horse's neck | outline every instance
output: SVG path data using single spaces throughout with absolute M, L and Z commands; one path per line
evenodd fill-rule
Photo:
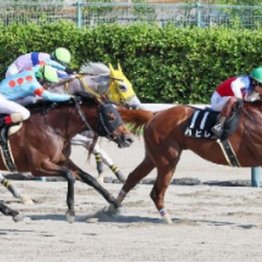
M 70 79 L 68 80 L 63 80 L 58 83 L 59 84 L 53 85 L 48 89 L 52 92 L 59 93 L 75 94 L 73 93 L 84 91 L 84 89 L 81 84 L 79 79 Z
M 83 83 L 82 84 L 87 92 L 91 90 L 91 92 L 93 91 L 100 95 L 106 93 L 109 87 L 109 75 L 102 74 L 100 75 L 86 75 L 81 79 Z
M 80 133 L 86 129 L 83 121 L 77 111 L 76 106 L 64 105 L 58 105 L 58 108 L 50 108 L 46 110 L 42 106 L 41 110 L 31 110 L 31 116 L 32 122 L 39 123 L 37 124 L 42 126 L 40 128 L 52 130 L 54 133 L 58 134 L 65 139 L 70 139 L 77 134 Z M 46 111 L 48 113 L 42 113 Z

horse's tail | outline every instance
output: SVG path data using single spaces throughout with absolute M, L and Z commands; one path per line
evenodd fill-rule
M 151 119 L 154 114 L 154 112 L 141 109 L 136 110 L 132 109 L 128 109 L 123 107 L 118 107 L 118 112 L 120 113 L 122 120 L 126 123 L 131 124 L 131 131 L 136 134 L 138 134 L 140 133 L 140 129 Z

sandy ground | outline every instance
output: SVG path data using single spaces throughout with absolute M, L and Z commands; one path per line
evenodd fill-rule
M 170 225 L 163 224 L 149 196 L 152 185 L 141 184 L 131 191 L 123 204 L 122 213 L 114 217 L 107 216 L 103 211 L 109 204 L 91 188 L 76 181 L 75 205 L 76 209 L 76 221 L 72 224 L 66 222 L 64 214 L 66 210 L 66 182 L 12 181 L 21 191 L 31 196 L 36 202 L 32 205 L 25 205 L 13 198 L 4 188 L 0 187 L 1 199 L 11 207 L 20 210 L 25 217 L 24 221 L 16 223 L 10 218 L 0 214 L 0 236 L 1 242 L 0 261 L 46 261 L 162 261 L 179 261 L 184 262 L 209 261 L 246 261 L 250 262 L 262 260 L 262 189 L 245 186 L 233 187 L 213 186 L 201 184 L 192 186 L 178 185 L 170 185 L 166 197 L 166 206 L 169 211 L 174 223 Z M 185 152 L 177 169 L 175 178 L 196 178 L 203 182 L 213 180 L 223 181 L 228 180 L 250 180 L 250 169 L 240 169 L 218 166 L 201 159 L 189 152 Z M 139 163 L 143 156 L 143 140 L 139 140 L 129 149 L 118 149 L 114 144 L 103 141 L 103 147 L 121 168 L 126 175 Z M 96 174 L 93 158 L 89 165 L 86 161 L 86 154 L 81 147 L 74 147 L 72 157 L 82 168 Z M 105 187 L 116 196 L 121 187 L 120 184 L 105 183 Z M 112 177 L 110 171 L 106 169 L 106 176 Z M 149 176 L 154 177 L 154 172 Z

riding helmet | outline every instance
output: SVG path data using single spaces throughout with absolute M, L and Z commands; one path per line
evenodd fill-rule
M 254 69 L 253 69 L 250 74 L 251 78 L 255 80 L 259 83 L 262 84 L 262 67 L 258 67 Z
M 54 83 L 58 83 L 59 81 L 58 77 L 57 72 L 53 67 L 46 65 L 44 66 L 39 68 L 39 70 L 35 73 L 36 77 L 44 80 L 45 81 L 51 82 Z
M 51 57 L 55 60 L 64 64 L 69 64 L 71 60 L 71 55 L 68 49 L 61 47 L 57 48 L 51 55 Z

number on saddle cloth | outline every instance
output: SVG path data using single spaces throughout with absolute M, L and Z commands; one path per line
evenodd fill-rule
M 189 120 L 186 128 L 184 132 L 185 136 L 196 138 L 217 139 L 217 136 L 213 135 L 211 131 L 210 130 L 216 123 L 217 118 L 219 114 L 219 113 L 214 111 L 209 108 L 204 108 L 206 109 L 196 109 L 194 113 Z M 223 133 L 221 137 L 221 141 L 227 139 L 229 135 L 233 134 L 236 130 L 238 126 L 239 120 L 240 110 L 241 106 L 236 106 L 231 115 L 227 120 L 224 127 Z

